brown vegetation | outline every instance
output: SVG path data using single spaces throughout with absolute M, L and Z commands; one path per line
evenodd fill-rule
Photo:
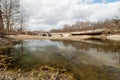
M 47 66 L 39 66 L 41 67 L 31 70 L 33 69 L 22 70 L 20 69 L 16 71 L 5 71 L 1 70 L 0 75 L 0 80 L 75 80 L 75 79 L 71 73 L 69 73 L 64 69 L 55 69 L 51 67 Z
M 76 22 L 75 24 L 71 25 L 66 25 L 61 29 L 52 29 L 51 32 L 69 32 L 82 31 L 92 30 L 99 29 L 106 29 L 110 30 L 110 32 L 111 34 L 116 33 L 120 33 L 119 29 L 120 31 L 120 19 L 111 19 L 113 20 L 108 20 L 101 22 L 94 23 L 88 22 Z M 115 32 L 114 31 L 114 30 L 119 30 Z M 107 33 L 106 31 L 105 33 Z

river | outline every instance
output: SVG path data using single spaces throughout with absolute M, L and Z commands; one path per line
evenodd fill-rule
M 120 80 L 120 76 L 119 78 L 120 72 L 120 43 L 118 42 L 105 41 L 97 40 L 92 40 L 74 41 L 67 41 L 47 40 L 22 40 L 21 43 L 14 46 L 10 48 L 6 49 L 6 51 L 4 51 L 4 55 L 7 55 L 14 58 L 14 62 L 11 63 L 11 65 L 22 69 L 35 68 L 38 66 L 42 66 L 47 65 L 53 67 L 62 69 L 66 69 L 68 72 L 73 73 L 75 78 L 78 80 Z

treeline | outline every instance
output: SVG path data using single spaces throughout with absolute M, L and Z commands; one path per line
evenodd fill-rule
M 20 4 L 20 0 L 0 0 L 0 32 L 3 32 L 7 34 L 12 34 L 18 32 L 16 31 L 22 32 L 23 28 L 24 20 L 24 8 L 23 10 Z
M 95 23 L 87 22 L 76 22 L 75 24 L 71 25 L 63 25 L 65 26 L 61 29 L 53 29 L 49 32 L 69 32 L 82 31 L 90 30 L 101 29 L 108 29 L 112 31 L 116 30 L 120 30 L 120 19 L 113 19 L 111 20 L 107 20 Z

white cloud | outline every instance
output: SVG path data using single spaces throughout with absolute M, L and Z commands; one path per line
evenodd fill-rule
M 21 0 L 21 3 L 24 8 L 25 8 L 26 12 L 26 13 L 29 17 L 27 23 L 29 29 L 34 30 L 49 30 L 53 28 L 59 28 L 63 27 L 64 24 L 72 24 L 77 21 L 86 21 L 84 20 L 91 21 L 97 21 L 101 20 L 114 18 L 115 16 L 119 16 L 120 18 L 120 11 L 117 10 L 120 9 L 120 1 L 111 3 L 94 3 L 93 4 L 94 0 L 61 0 L 63 1 L 57 0 Z

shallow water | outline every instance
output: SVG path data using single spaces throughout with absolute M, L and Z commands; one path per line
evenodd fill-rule
M 120 80 L 120 76 L 119 78 L 120 72 L 120 43 L 118 42 L 102 41 L 94 40 L 96 41 L 91 40 L 79 41 L 64 41 L 46 40 L 24 40 L 20 42 L 22 43 L 15 46 L 6 50 L 5 53 L 7 55 L 11 56 L 15 59 L 13 63 L 12 62 L 12 66 L 14 66 L 18 68 L 25 69 L 31 68 L 35 68 L 38 66 L 48 65 L 53 67 L 66 69 L 69 72 L 73 73 L 77 80 Z

